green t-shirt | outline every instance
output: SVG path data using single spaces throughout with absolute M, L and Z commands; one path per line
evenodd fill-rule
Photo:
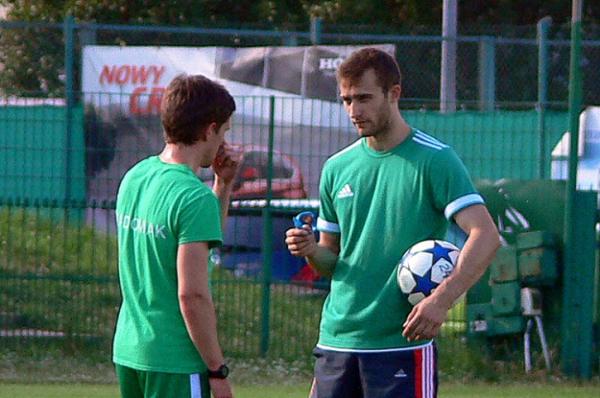
M 423 344 L 423 341 L 409 343 L 402 335 L 402 325 L 412 307 L 397 286 L 395 272 L 397 264 L 407 249 L 415 243 L 428 239 L 443 239 L 449 222 L 455 213 L 468 206 L 483 203 L 482 197 L 476 192 L 464 166 L 451 148 L 423 132 L 414 129 L 403 142 L 389 151 L 379 152 L 369 148 L 364 137 L 328 159 L 324 166 L 320 186 L 320 212 L 317 226 L 320 231 L 340 234 L 340 251 L 331 282 L 331 289 L 323 308 L 320 332 L 319 345 L 328 348 L 374 350 L 406 347 Z
M 190 242 L 207 241 L 210 248 L 221 244 L 220 208 L 217 197 L 194 173 L 187 165 L 164 163 L 155 155 L 140 162 L 128 171 L 122 180 L 117 197 L 116 212 L 119 252 L 119 274 L 122 297 L 122 303 L 117 321 L 113 350 L 113 359 L 115 363 L 135 369 L 174 373 L 193 373 L 205 370 L 206 366 L 190 338 L 180 311 L 177 292 L 177 272 L 176 261 L 178 246 Z

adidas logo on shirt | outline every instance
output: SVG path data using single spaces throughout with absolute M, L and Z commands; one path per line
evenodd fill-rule
M 345 184 L 342 189 L 338 192 L 337 197 L 338 198 L 343 198 L 352 197 L 354 194 L 349 184 Z

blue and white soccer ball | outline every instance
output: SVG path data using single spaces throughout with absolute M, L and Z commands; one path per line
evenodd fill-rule
M 404 255 L 398 265 L 397 272 L 397 281 L 401 291 L 407 296 L 409 302 L 414 306 L 423 299 L 431 294 L 435 289 L 453 270 L 456 264 L 460 251 L 456 246 L 446 241 L 438 240 L 426 240 L 413 245 Z

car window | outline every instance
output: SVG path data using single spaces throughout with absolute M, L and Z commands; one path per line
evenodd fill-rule
M 281 154 L 275 154 L 273 158 L 273 174 L 274 178 L 291 178 L 293 174 L 293 170 L 289 164 L 285 160 Z
M 262 179 L 267 178 L 268 172 L 268 152 L 259 151 L 252 151 L 244 154 L 244 161 L 242 166 L 241 175 L 250 176 L 257 179 L 260 178 Z M 275 153 L 273 157 L 273 178 L 291 178 L 294 172 L 291 166 L 281 154 Z

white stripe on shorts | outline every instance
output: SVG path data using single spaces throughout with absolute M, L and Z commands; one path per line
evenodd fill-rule
M 434 348 L 432 344 L 423 348 L 422 363 L 422 384 L 423 398 L 435 398 L 434 364 L 435 359 L 434 356 Z
M 190 388 L 191 394 L 190 398 L 202 398 L 202 386 L 200 381 L 200 377 L 199 373 L 194 373 L 196 374 L 190 374 Z

